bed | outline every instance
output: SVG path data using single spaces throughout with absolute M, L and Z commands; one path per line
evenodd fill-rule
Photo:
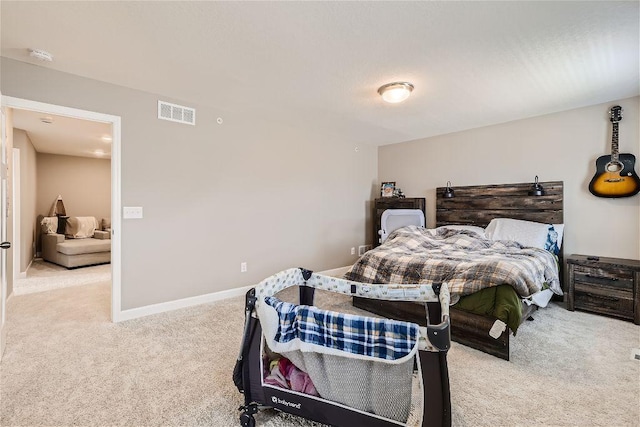
M 563 183 L 558 181 L 540 183 L 544 189 L 544 195 L 538 196 L 529 195 L 532 185 L 528 183 L 459 187 L 455 187 L 455 196 L 451 198 L 443 197 L 444 188 L 438 188 L 436 198 L 436 226 L 461 225 L 487 227 L 494 218 L 509 218 L 546 224 L 563 224 Z M 509 341 L 516 329 L 509 327 L 496 331 L 497 317 L 489 314 L 478 314 L 459 308 L 461 304 L 451 306 L 451 331 L 452 339 L 460 343 L 509 361 L 510 353 Z M 424 323 L 424 308 L 415 303 L 385 302 L 354 297 L 353 306 L 384 316 L 420 323 Z M 359 261 L 345 274 L 346 279 L 374 283 L 384 275 L 362 274 L 362 266 L 358 267 Z M 527 304 L 519 300 L 520 310 L 519 322 L 532 318 L 532 314 L 537 307 L 535 304 Z M 454 233 L 443 229 L 440 234 L 445 238 L 458 234 L 464 245 L 472 233 L 463 231 Z M 426 278 L 424 271 L 405 278 L 405 283 Z M 502 287 L 493 285 L 491 293 L 507 295 Z M 557 250 L 558 265 L 562 267 L 562 252 L 560 246 Z M 562 278 L 562 273 L 558 270 L 558 278 Z M 365 262 L 368 255 L 360 259 Z M 397 282 L 398 277 L 392 279 Z

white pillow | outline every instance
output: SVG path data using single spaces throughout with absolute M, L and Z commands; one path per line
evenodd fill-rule
M 492 240 L 512 240 L 517 242 L 524 246 L 545 249 L 550 225 L 541 223 L 505 218 L 495 218 L 490 222 L 485 231 L 486 237 Z
M 461 230 L 465 230 L 473 232 L 481 236 L 481 237 L 485 237 L 485 229 L 481 227 L 469 225 L 444 225 L 446 226 L 437 227 L 436 230 L 448 228 L 448 229 Z
M 492 240 L 512 240 L 516 241 L 524 246 L 535 247 L 547 250 L 556 255 L 560 253 L 563 238 L 564 224 L 546 224 L 528 221 L 503 218 L 496 218 L 490 222 L 485 231 L 486 237 Z
M 56 217 L 44 217 L 41 221 L 41 229 L 43 233 L 48 234 L 52 234 L 57 233 L 58 223 L 58 218 Z

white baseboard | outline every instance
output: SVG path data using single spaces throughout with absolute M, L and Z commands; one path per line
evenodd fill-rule
M 121 311 L 114 322 L 130 320 L 151 315 L 213 302 L 243 295 L 255 285 L 251 285 L 243 287 L 217 292 L 161 303 Z M 342 277 L 351 266 L 342 267 L 318 272 L 318 274 L 335 277 Z
M 351 268 L 351 264 L 350 266 L 341 267 L 329 270 L 321 271 L 316 273 L 322 275 L 335 277 L 342 278 L 347 271 Z
M 4 324 L 0 324 L 0 361 L 2 361 L 2 357 L 4 353 L 6 346 L 7 333 L 7 329 Z
M 33 259 L 32 259 L 29 264 L 26 268 L 24 272 L 22 272 L 18 273 L 17 278 L 20 279 L 26 279 L 27 277 L 27 272 L 28 270 L 31 266 L 33 262 Z
M 124 321 L 175 310 L 213 302 L 238 296 L 245 295 L 248 290 L 256 285 L 248 286 L 217 292 L 161 303 L 121 311 L 117 319 L 114 319 L 114 322 Z

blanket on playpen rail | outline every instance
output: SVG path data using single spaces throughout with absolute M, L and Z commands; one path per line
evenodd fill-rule
M 354 355 L 393 361 L 404 358 L 415 353 L 419 338 L 419 328 L 417 324 L 401 321 L 360 316 L 323 310 L 313 306 L 297 305 L 281 301 L 274 297 L 268 297 L 264 299 L 268 305 L 274 308 L 278 314 L 279 321 L 274 340 L 279 343 L 278 351 L 285 351 L 290 347 L 312 349 L 316 351 L 324 351 L 329 348 Z

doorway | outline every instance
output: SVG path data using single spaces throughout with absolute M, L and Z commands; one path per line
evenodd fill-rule
M 2 107 L 17 110 L 23 110 L 37 113 L 41 115 L 49 115 L 105 124 L 109 126 L 111 143 L 110 184 L 111 195 L 110 200 L 110 219 L 111 257 L 110 272 L 111 280 L 110 317 L 112 322 L 120 321 L 121 305 L 121 223 L 120 217 L 121 205 L 121 151 L 120 147 L 121 141 L 121 117 L 84 110 L 10 97 L 2 96 Z M 2 298 L 2 304 L 6 302 L 7 294 L 3 291 Z M 39 229 L 39 223 L 35 226 Z

